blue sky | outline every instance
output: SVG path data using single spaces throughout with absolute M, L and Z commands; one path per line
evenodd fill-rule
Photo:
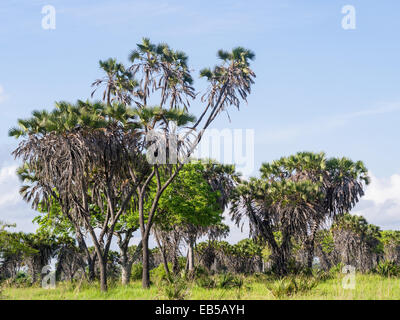
M 230 112 L 231 122 L 223 114 L 213 126 L 217 128 L 242 128 L 255 129 L 255 168 L 259 167 L 261 163 L 300 151 L 324 151 L 330 156 L 347 156 L 355 160 L 363 160 L 371 172 L 373 180 L 365 198 L 357 207 L 354 212 L 385 228 L 400 228 L 400 150 L 399 146 L 400 92 L 400 43 L 398 35 L 400 31 L 400 2 L 394 0 L 376 1 L 365 0 L 327 1 L 316 0 L 210 1 L 12 1 L 8 0 L 0 3 L 0 148 L 0 220 L 16 221 L 22 230 L 32 230 L 32 212 L 17 194 L 18 182 L 13 173 L 16 164 L 8 153 L 17 145 L 15 141 L 7 136 L 8 129 L 16 123 L 17 118 L 27 117 L 33 109 L 50 109 L 57 100 L 73 101 L 90 97 L 90 83 L 100 76 L 97 60 L 114 57 L 126 63 L 129 53 L 144 35 L 154 42 L 167 42 L 171 47 L 185 51 L 190 57 L 190 64 L 196 74 L 200 68 L 216 64 L 216 51 L 221 48 L 228 49 L 238 45 L 250 48 L 257 54 L 253 66 L 257 79 L 247 106 Z M 53 5 L 56 10 L 56 30 L 44 30 L 41 26 L 43 5 Z M 356 30 L 344 30 L 341 25 L 343 16 L 341 12 L 343 5 L 353 5 L 356 10 Z M 191 112 L 198 113 L 202 105 L 194 104 Z M 200 80 L 195 82 L 200 89 L 205 86 Z

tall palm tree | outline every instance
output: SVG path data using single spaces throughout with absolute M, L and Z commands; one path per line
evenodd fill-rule
M 132 95 L 136 94 L 134 90 L 139 84 L 134 80 L 131 72 L 125 68 L 125 67 L 122 63 L 118 63 L 115 59 L 110 58 L 110 59 L 104 61 L 100 60 L 99 62 L 100 68 L 104 71 L 106 75 L 102 78 L 96 80 L 92 83 L 92 87 L 96 87 L 91 94 L 91 98 L 99 87 L 103 85 L 105 86 L 102 97 L 103 101 L 105 101 L 109 106 L 113 102 L 119 102 L 128 105 L 132 102 Z
M 40 122 L 36 114 L 26 122 L 32 124 L 10 131 L 11 136 L 23 134 L 25 138 L 14 152 L 15 156 L 21 158 L 28 168 L 29 172 L 34 174 L 35 180 L 26 198 L 36 208 L 40 205 L 50 208 L 55 198 L 62 208 L 62 212 L 72 219 L 75 228 L 84 228 L 91 236 L 99 263 L 102 290 L 107 290 L 106 269 L 108 254 L 115 228 L 120 216 L 125 214 L 138 182 L 146 173 L 147 164 L 141 153 L 141 135 L 135 133 L 139 124 L 135 122 L 132 110 L 120 104 L 108 105 L 78 101 L 76 105 L 62 103 L 56 104 L 56 109 L 51 112 L 46 122 Z M 100 229 L 99 233 L 94 232 L 96 228 Z
M 137 48 L 131 52 L 129 59 L 133 65 L 129 68 L 134 76 L 139 76 L 141 80 L 140 83 L 140 92 L 139 96 L 143 106 L 147 105 L 151 93 L 160 90 L 161 100 L 159 104 L 161 108 L 169 101 L 170 109 L 177 108 L 182 108 L 187 111 L 191 100 L 195 98 L 194 88 L 192 87 L 193 81 L 188 65 L 188 57 L 184 52 L 171 49 L 167 44 L 161 43 L 157 45 L 150 42 L 149 38 L 144 38 L 141 44 L 137 44 Z

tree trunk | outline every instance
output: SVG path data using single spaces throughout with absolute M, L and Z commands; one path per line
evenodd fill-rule
M 273 255 L 273 268 L 277 275 L 282 276 L 288 275 L 286 274 L 288 273 L 287 266 L 287 262 L 283 254 L 277 253 Z
M 194 241 L 192 240 L 189 241 L 188 256 L 188 268 L 189 272 L 193 272 L 194 270 L 195 261 L 194 260 Z
M 312 267 L 314 256 L 314 239 L 315 238 L 311 239 L 310 240 L 307 244 L 307 267 L 310 271 L 312 268 Z
M 170 274 L 168 263 L 165 246 L 162 246 L 157 234 L 157 232 L 155 232 L 155 238 L 158 246 L 161 252 L 164 268 L 165 271 L 167 276 L 168 276 L 169 278 Z
M 278 275 L 283 276 L 287 275 L 289 271 L 288 265 L 290 257 L 290 239 L 288 235 L 287 234 L 283 234 L 282 238 L 282 242 L 281 246 L 272 248 L 272 255 L 273 267 Z
M 95 280 L 95 256 L 93 259 L 91 258 L 88 259 L 88 280 L 91 282 Z
M 100 278 L 100 287 L 101 291 L 106 292 L 107 290 L 107 275 L 106 271 L 107 267 L 106 268 L 107 261 L 103 257 L 99 257 Z
M 316 235 L 319 227 L 319 224 L 316 222 L 314 222 L 310 233 L 308 241 L 306 241 L 307 251 L 307 267 L 310 271 L 312 268 L 312 266 L 314 258 L 315 240 Z
M 172 270 L 175 275 L 177 275 L 179 272 L 179 263 L 176 253 L 174 253 L 173 257 L 172 266 Z
M 132 263 L 130 262 L 126 262 L 121 265 L 122 269 L 122 285 L 128 285 L 130 281 L 131 272 L 132 268 Z
M 167 276 L 171 275 L 170 274 L 167 258 L 165 253 L 164 250 L 161 250 L 163 262 L 164 268 Z
M 143 258 L 143 262 L 142 260 L 143 265 L 142 282 L 142 286 L 144 289 L 148 289 L 150 286 L 149 266 L 149 255 L 148 240 L 148 236 L 146 236 L 142 238 L 142 242 L 143 248 L 142 247 Z

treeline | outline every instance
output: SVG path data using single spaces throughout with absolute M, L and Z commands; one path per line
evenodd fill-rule
M 326 271 L 343 266 L 351 266 L 360 272 L 375 272 L 387 276 L 395 276 L 400 275 L 400 231 L 382 230 L 378 227 L 370 224 L 363 217 L 346 214 L 341 217 L 328 229 L 319 231 L 317 235 L 314 250 L 314 259 L 313 268 Z M 0 236 L 0 255 L 1 259 L 0 268 L 1 281 L 9 280 L 9 284 L 19 284 L 28 285 L 40 281 L 42 268 L 48 265 L 51 260 L 55 260 L 55 273 L 57 281 L 71 281 L 84 278 L 89 281 L 88 266 L 84 253 L 80 251 L 73 238 L 53 238 L 38 234 L 15 233 L 6 230 L 3 223 Z M 198 243 L 194 250 L 195 270 L 203 270 L 208 274 L 221 274 L 228 273 L 249 275 L 259 273 L 274 274 L 273 266 L 271 258 L 271 250 L 261 242 L 250 239 L 245 239 L 233 245 L 225 241 L 215 240 L 210 240 Z M 293 250 L 289 265 L 289 274 L 294 275 L 307 273 L 307 248 L 301 243 L 292 242 Z M 109 278 L 115 281 L 123 281 L 123 265 L 121 253 L 110 250 L 107 268 Z M 189 273 L 189 265 L 188 256 L 174 250 L 167 258 L 167 262 L 175 274 L 183 272 Z M 130 246 L 128 251 L 133 255 L 133 276 L 135 280 L 141 276 L 142 266 L 140 251 L 137 246 Z M 164 268 L 162 248 L 157 247 L 150 250 L 150 269 Z M 99 267 L 95 265 L 93 278 L 99 278 Z M 276 232 L 275 236 L 278 242 L 282 235 Z M 95 251 L 92 246 L 89 251 Z

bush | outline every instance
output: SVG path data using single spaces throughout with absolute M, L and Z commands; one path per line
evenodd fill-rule
M 136 263 L 132 265 L 131 275 L 131 279 L 134 280 L 140 280 L 142 279 L 143 267 L 142 263 Z
M 276 281 L 267 285 L 268 290 L 270 291 L 275 298 L 279 299 L 297 294 L 298 293 L 303 293 L 311 290 L 318 285 L 318 280 L 314 278 L 308 277 L 300 277 L 296 278 L 292 277 L 290 278 L 283 278 Z
M 209 271 L 208 273 L 207 269 L 202 266 L 196 266 L 193 271 L 185 271 L 183 272 L 186 278 L 191 281 L 203 278 L 209 276 Z
M 186 279 L 178 275 L 171 275 L 168 279 L 164 279 L 160 281 L 159 289 L 163 293 L 163 297 L 166 299 L 171 300 L 185 300 L 185 298 L 190 294 Z
M 158 266 L 150 271 L 150 275 L 151 279 L 153 279 L 157 282 L 163 281 L 165 280 L 169 280 L 163 264 L 159 264 Z M 172 264 L 168 263 L 169 269 L 170 270 L 172 270 Z
M 323 269 L 314 269 L 312 273 L 313 276 L 316 280 L 321 281 L 325 281 L 334 278 L 334 276 L 331 272 L 322 270 Z
M 209 289 L 213 289 L 217 287 L 217 283 L 215 279 L 209 276 L 203 276 L 196 279 L 196 285 L 202 288 Z
M 338 263 L 338 264 L 334 266 L 330 269 L 330 273 L 333 275 L 335 275 L 342 272 L 342 270 L 345 266 L 346 265 L 342 263 Z
M 27 273 L 23 272 L 18 272 L 15 278 L 11 278 L 4 281 L 3 286 L 8 287 L 25 288 L 33 286 L 31 278 Z
M 399 276 L 400 274 L 400 266 L 395 263 L 396 262 L 390 261 L 382 261 L 384 262 L 380 262 L 375 269 L 375 272 L 380 275 L 387 277 L 394 276 Z
M 240 289 L 243 287 L 244 283 L 243 277 L 233 275 L 229 273 L 224 273 L 220 275 L 218 281 L 218 287 L 222 289 L 227 289 L 236 288 Z

